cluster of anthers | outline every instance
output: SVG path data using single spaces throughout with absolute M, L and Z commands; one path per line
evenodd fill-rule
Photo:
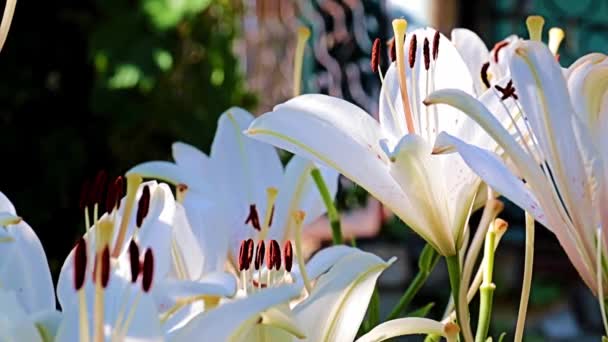
M 293 264 L 293 249 L 291 241 L 287 240 L 284 245 L 282 250 L 277 240 L 269 240 L 267 250 L 265 241 L 261 240 L 255 243 L 253 239 L 242 240 L 239 251 L 238 262 L 238 268 L 245 293 L 257 289 L 270 287 L 294 280 L 290 276 Z
M 94 255 L 91 279 L 95 287 L 93 311 L 93 341 L 104 341 L 104 296 L 109 283 L 112 270 L 112 259 L 117 258 L 126 239 L 126 234 L 129 218 L 136 201 L 136 193 L 141 183 L 141 177 L 127 177 L 127 194 L 124 203 L 125 207 L 119 222 L 117 214 L 121 205 L 121 200 L 124 194 L 124 180 L 120 175 L 106 186 L 107 174 L 103 170 L 98 173 L 93 182 L 85 182 L 81 192 L 80 201 L 80 208 L 84 211 L 86 231 L 95 233 L 94 239 L 95 244 L 88 247 L 85 238 L 80 238 L 74 250 L 74 286 L 79 298 L 79 304 L 80 340 L 88 341 L 90 337 L 88 323 L 86 297 L 84 288 L 88 265 L 88 255 Z M 141 277 L 141 289 L 129 307 L 124 302 L 117 317 L 112 334 L 114 340 L 126 335 L 141 295 L 150 291 L 152 285 L 154 265 L 154 258 L 152 250 L 148 248 L 142 258 L 137 242 L 137 229 L 131 237 L 128 250 L 129 254 L 131 277 L 131 283 L 135 284 Z M 140 229 L 149 211 L 151 198 L 150 188 L 145 184 L 138 202 L 135 218 L 136 227 Z M 99 217 L 99 207 L 104 204 L 107 215 Z M 114 235 L 115 223 L 118 223 L 118 233 Z M 115 235 L 117 236 L 113 247 L 111 244 Z M 91 227 L 90 207 L 93 212 Z M 123 291 L 131 291 L 129 286 Z

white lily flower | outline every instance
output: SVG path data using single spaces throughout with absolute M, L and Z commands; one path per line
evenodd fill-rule
M 47 311 L 55 311 L 55 297 L 52 279 L 46 256 L 41 243 L 32 228 L 23 220 L 17 216 L 15 208 L 8 198 L 0 191 L 0 288 L 6 291 L 14 291 L 16 296 L 24 311 L 28 314 Z
M 184 206 L 202 249 L 216 256 L 215 269 L 222 268 L 226 255 L 230 254 L 232 263 L 236 266 L 238 249 L 242 241 L 247 239 L 264 240 L 272 239 L 282 242 L 292 237 L 290 222 L 292 213 L 300 210 L 306 213 L 306 223 L 312 222 L 324 213 L 326 209 L 309 172 L 317 165 L 298 157 L 292 158 L 284 170 L 277 152 L 273 147 L 250 139 L 242 133 L 254 119 L 253 115 L 240 108 L 232 108 L 221 115 L 209 157 L 195 147 L 182 143 L 174 143 L 173 148 L 174 163 L 158 161 L 147 162 L 136 166 L 126 173 L 166 180 L 176 185 L 185 184 L 188 189 L 184 199 Z M 336 194 L 338 173 L 328 168 L 321 167 L 322 174 L 332 196 Z M 194 214 L 194 207 L 215 204 L 199 215 Z
M 392 64 L 387 72 L 380 96 L 380 114 L 379 123 L 361 109 L 345 101 L 322 95 L 302 95 L 275 107 L 273 111 L 255 120 L 247 132 L 252 137 L 330 166 L 360 185 L 384 204 L 443 255 L 453 257 L 462 243 L 467 223 L 480 183 L 479 179 L 458 156 L 431 156 L 433 142 L 440 131 L 447 131 L 469 140 L 492 146 L 493 141 L 468 118 L 452 108 L 445 106 L 429 110 L 421 103 L 425 96 L 436 88 L 457 88 L 474 95 L 473 81 L 467 66 L 458 52 L 448 39 L 433 29 L 420 29 L 408 34 L 404 45 L 398 45 L 397 62 Z M 398 33 L 395 42 L 403 41 L 404 28 L 399 28 L 402 32 Z M 496 94 L 488 93 L 488 100 L 495 101 Z
M 386 262 L 374 255 L 348 246 L 335 246 L 319 251 L 306 265 L 307 272 L 311 279 L 316 279 L 315 284 L 310 294 L 302 300 L 303 281 L 296 270 L 294 273 L 295 283 L 262 289 L 247 296 L 224 304 L 217 308 L 194 319 L 172 337 L 176 340 L 190 340 L 197 336 L 203 336 L 220 341 L 291 341 L 295 339 L 306 341 L 353 341 L 364 316 L 378 277 L 394 260 Z
M 221 297 L 232 296 L 236 293 L 236 279 L 231 275 L 223 273 L 204 273 L 202 269 L 203 261 L 206 256 L 200 249 L 186 216 L 184 208 L 176 202 L 168 185 L 163 183 L 159 184 L 153 181 L 140 184 L 128 185 L 127 195 L 122 201 L 118 209 L 115 207 L 101 217 L 88 231 L 83 237 L 92 252 L 96 250 L 102 224 L 108 227 L 108 243 L 111 250 L 117 250 L 117 256 L 111 255 L 112 272 L 118 274 L 124 278 L 130 278 L 132 270 L 131 255 L 149 249 L 155 253 L 154 276 L 151 293 L 156 302 L 158 312 L 163 313 L 174 308 L 175 304 L 194 297 L 212 300 L 217 300 Z M 60 304 L 65 308 L 73 302 L 77 294 L 72 283 L 74 268 L 74 249 L 65 261 L 60 274 L 57 289 Z M 183 324 L 195 314 L 206 308 L 205 306 L 187 306 L 177 314 L 172 313 L 170 320 L 163 320 L 163 329 L 170 331 Z M 122 220 L 129 201 L 137 204 L 137 211 Z M 117 245 L 124 226 L 123 246 Z M 88 267 L 92 269 L 94 265 L 94 259 L 90 258 Z
M 524 143 L 518 142 L 492 115 L 486 107 L 470 96 L 457 90 L 440 90 L 430 95 L 425 102 L 429 104 L 441 103 L 451 105 L 465 112 L 482 126 L 498 143 L 516 167 L 525 183 L 506 168 L 499 158 L 488 151 L 465 143 L 455 137 L 446 134 L 439 142 L 438 150 L 456 149 L 468 164 L 474 170 L 491 186 L 531 214 L 553 232 L 583 279 L 592 291 L 597 294 L 595 244 L 596 228 L 608 228 L 608 218 L 601 209 L 606 197 L 605 148 L 600 132 L 606 123 L 604 116 L 606 106 L 602 101 L 606 92 L 606 57 L 595 53 L 582 58 L 564 73 L 549 49 L 541 42 L 525 41 L 516 44 L 510 67 L 517 96 L 526 121 L 520 128 L 534 138 Z

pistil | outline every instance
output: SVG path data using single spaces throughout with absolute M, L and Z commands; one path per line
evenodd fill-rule
M 409 100 L 406 81 L 404 53 L 403 48 L 404 40 L 407 28 L 407 21 L 404 19 L 396 19 L 392 21 L 395 39 L 395 43 L 397 67 L 400 90 L 404 111 L 406 125 L 408 133 L 415 133 L 412 115 Z
M 306 270 L 303 252 L 302 243 L 302 230 L 305 214 L 303 211 L 297 211 L 292 214 L 292 217 L 296 228 L 295 233 L 295 241 L 296 257 L 302 278 L 306 289 L 308 294 L 310 294 L 312 290 L 312 286 Z
M 113 250 L 111 256 L 116 259 L 119 255 L 125 240 L 129 221 L 135 200 L 138 187 L 142 182 L 141 176 L 134 174 L 130 174 L 126 176 L 127 180 L 127 193 L 125 201 L 125 208 L 122 217 L 119 230 Z
M 302 72 L 303 60 L 304 53 L 307 41 L 310 36 L 311 32 L 307 27 L 302 26 L 298 28 L 296 49 L 294 59 L 293 92 L 293 97 L 300 95 L 301 91 Z

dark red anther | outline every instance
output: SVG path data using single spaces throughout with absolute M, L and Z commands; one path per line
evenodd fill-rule
M 503 41 L 496 43 L 493 48 L 494 56 L 495 63 L 498 63 L 499 59 L 499 54 L 500 50 L 507 46 L 510 43 L 507 41 Z
M 144 255 L 143 269 L 142 282 L 142 290 L 147 293 L 150 289 L 152 284 L 153 279 L 154 265 L 154 259 L 153 255 L 152 250 L 148 248 Z
M 256 248 L 255 259 L 254 264 L 255 270 L 258 270 L 261 265 L 263 265 L 265 258 L 265 244 L 264 240 L 260 240 L 257 245 Z
M 108 284 L 110 275 L 110 255 L 109 246 L 106 245 L 103 250 L 101 256 L 101 287 L 106 288 Z
M 89 180 L 85 180 L 82 186 L 80 195 L 79 206 L 80 209 L 83 210 L 87 207 L 88 207 L 90 198 L 89 199 L 91 189 L 91 185 Z
M 410 68 L 413 68 L 415 64 L 417 49 L 417 38 L 415 34 L 413 34 L 411 39 L 410 41 L 409 50 L 409 54 L 408 59 Z
M 432 55 L 434 62 L 438 57 L 439 48 L 440 38 L 440 32 L 436 30 L 433 39 L 433 45 Z
M 120 207 L 121 200 L 124 195 L 124 180 L 122 176 L 119 176 L 115 179 L 114 184 L 116 203 L 116 209 L 117 211 Z
M 274 216 L 275 208 L 274 204 L 271 208 L 271 211 L 269 219 L 268 225 L 269 229 L 272 225 L 273 220 Z
M 140 259 L 140 254 L 138 244 L 133 240 L 132 239 L 129 245 L 129 255 L 131 275 L 131 279 L 132 283 L 136 282 L 138 277 L 141 270 L 141 267 L 139 259 Z
M 511 79 L 504 88 L 498 85 L 495 85 L 495 88 L 502 94 L 501 99 L 503 101 L 509 98 L 509 97 L 513 97 L 514 100 L 518 100 L 518 97 L 513 86 L 513 83 Z
M 138 205 L 138 209 L 136 215 L 136 225 L 139 229 L 140 228 L 142 224 L 144 219 L 147 215 L 149 210 L 150 200 L 150 190 L 147 184 L 143 189 L 142 194 L 139 200 Z
M 247 240 L 243 240 L 241 243 L 239 250 L 238 260 L 238 267 L 239 271 L 243 271 L 245 269 L 246 257 Z
M 290 240 L 287 240 L 284 245 L 283 255 L 285 268 L 287 272 L 291 272 L 292 267 L 293 263 L 293 252 L 292 245 Z
M 388 54 L 391 62 L 394 62 L 396 59 L 396 49 L 394 37 L 387 42 L 388 48 Z
M 84 284 L 86 274 L 87 262 L 87 252 L 86 241 L 81 237 L 78 242 L 75 248 L 74 255 L 74 287 L 77 291 L 81 289 Z
M 423 52 L 424 60 L 425 70 L 429 70 L 430 66 L 430 55 L 429 40 L 426 38 L 425 37 L 423 44 Z
M 103 196 L 105 188 L 107 178 L 107 174 L 105 170 L 100 170 L 97 175 L 93 184 L 94 184 L 91 193 L 91 199 L 89 204 L 102 204 Z
M 279 270 L 281 266 L 281 248 L 279 244 L 276 240 L 271 240 L 270 243 L 269 258 L 270 256 L 270 267 L 267 268 L 270 270 L 274 267 L 277 270 Z
M 378 71 L 380 60 L 380 50 L 379 52 L 380 46 L 380 39 L 376 38 L 373 43 L 373 47 L 372 48 L 370 65 L 373 73 L 377 73 Z
M 255 203 L 250 205 L 249 213 L 245 221 L 245 224 L 251 224 L 254 229 L 259 231 L 262 229 L 261 228 L 258 214 Z
M 488 75 L 488 71 L 490 64 L 490 62 L 487 62 L 483 64 L 481 70 L 481 79 L 484 84 L 488 89 L 491 88 L 491 83 L 489 82 Z
M 245 270 L 249 270 L 250 267 L 253 260 L 254 250 L 254 242 L 252 239 L 248 239 L 247 241 L 246 239 L 246 261 Z

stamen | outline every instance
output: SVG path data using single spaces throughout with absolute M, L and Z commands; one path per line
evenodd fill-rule
M 188 190 L 188 186 L 185 184 L 178 184 L 176 187 L 176 199 L 178 203 L 183 203 L 187 192 Z
M 284 245 L 284 250 L 283 254 L 284 260 L 285 269 L 287 272 L 291 272 L 292 267 L 293 263 L 293 253 L 292 244 L 290 240 L 287 240 Z
M 530 40 L 535 41 L 541 41 L 542 39 L 542 30 L 545 22 L 543 17 L 542 16 L 532 15 L 533 16 L 528 16 L 526 20 L 526 24 L 529 34 Z
M 140 255 L 139 248 L 137 244 L 134 240 L 131 240 L 129 247 L 130 268 L 131 272 L 131 282 L 134 283 L 136 282 L 138 277 L 141 270 L 141 267 L 139 259 L 140 259 Z
M 561 28 L 557 27 L 553 27 L 548 31 L 549 37 L 548 46 L 554 56 L 558 56 L 558 51 L 560 46 L 562 42 L 565 37 L 565 33 Z
M 269 243 L 269 248 L 266 260 L 266 266 L 269 271 L 273 269 L 275 256 L 273 255 L 276 254 L 276 247 L 274 243 L 273 242 L 273 241 L 277 242 L 275 240 L 271 240 Z
M 116 192 L 115 183 L 113 183 L 109 185 L 106 197 L 106 201 L 105 206 L 107 214 L 111 214 L 115 208 L 117 195 Z
M 125 201 L 125 209 L 123 213 L 118 234 L 116 240 L 112 253 L 112 257 L 117 258 L 119 255 L 126 237 L 126 234 L 130 217 L 136 197 L 137 190 L 139 186 L 142 182 L 141 176 L 134 174 L 130 174 L 126 176 L 127 180 L 127 193 Z
M 306 269 L 303 255 L 302 240 L 302 228 L 305 215 L 304 211 L 298 211 L 294 212 L 292 217 L 296 228 L 295 233 L 295 242 L 296 256 L 298 263 L 299 269 L 306 289 L 309 295 L 312 289 L 311 283 Z
M 400 89 L 407 129 L 408 133 L 413 133 L 415 132 L 407 89 L 407 86 L 405 74 L 406 69 L 405 68 L 404 54 L 403 47 L 405 35 L 407 28 L 407 21 L 404 19 L 396 19 L 392 22 L 395 38 L 396 56 Z
M 103 250 L 102 254 L 101 255 L 101 285 L 104 289 L 107 288 L 108 282 L 109 282 L 110 270 L 110 254 L 109 247 L 110 246 L 106 245 Z
M 86 241 L 81 237 L 78 242 L 75 248 L 74 257 L 74 287 L 77 292 L 83 287 L 85 279 L 86 274 L 87 262 L 87 250 Z
M 272 258 L 272 267 L 276 270 L 280 270 L 282 261 L 281 256 L 281 249 L 279 243 L 275 240 L 271 240 L 270 243 L 270 251 L 269 256 L 273 257 Z
M 79 329 L 80 341 L 89 341 L 89 326 L 86 299 L 86 295 L 83 287 L 85 280 L 87 264 L 87 250 L 86 241 L 81 237 L 76 245 L 74 253 L 74 287 L 78 294 L 79 308 Z
M 247 241 L 246 239 L 246 262 L 245 269 L 247 272 L 250 268 L 251 264 L 253 260 L 254 246 L 254 242 L 252 239 L 248 239 Z
M 278 194 L 278 189 L 274 187 L 269 187 L 267 190 L 267 202 L 265 215 L 263 225 L 260 234 L 260 239 L 265 239 L 271 224 L 274 213 L 274 205 L 276 201 Z
M 483 83 L 488 89 L 491 88 L 491 85 L 488 78 L 488 71 L 490 64 L 490 62 L 487 62 L 483 64 L 481 70 L 481 79 Z
M 252 227 L 257 231 L 261 231 L 261 227 L 260 225 L 258 213 L 255 204 L 251 204 L 249 210 L 250 208 L 249 213 L 245 221 L 245 225 L 251 223 Z
M 380 60 L 380 54 L 379 50 L 380 46 L 380 40 L 379 38 L 375 38 L 372 49 L 371 56 L 370 66 L 373 73 L 377 73 L 378 71 Z
M 495 63 L 498 63 L 499 61 L 499 52 L 505 47 L 509 45 L 509 42 L 507 41 L 503 41 L 496 43 L 493 48 L 494 58 Z
M 239 251 L 238 261 L 238 265 L 239 271 L 241 271 L 245 270 L 246 258 L 246 252 L 247 244 L 247 240 L 243 240 L 241 243 Z
M 428 71 L 430 67 L 430 51 L 429 42 L 427 38 L 425 38 L 423 44 L 423 53 L 425 70 L 427 70 Z
M 388 49 L 388 53 L 390 61 L 393 62 L 396 60 L 396 50 L 394 37 L 387 42 Z
M 515 88 L 513 87 L 513 83 L 511 79 L 507 84 L 505 88 L 502 87 L 498 85 L 495 85 L 495 88 L 502 94 L 501 101 L 503 101 L 509 98 L 509 97 L 513 97 L 514 100 L 518 100 L 518 96 L 515 93 Z
M 150 289 L 152 284 L 153 279 L 154 263 L 154 259 L 153 255 L 152 250 L 148 248 L 145 253 L 144 258 L 143 266 L 142 285 L 142 290 L 147 293 Z
M 265 259 L 265 244 L 264 240 L 260 240 L 257 245 L 256 247 L 255 260 L 254 264 L 255 270 L 259 270 L 260 266 L 264 264 L 263 263 Z
M 294 97 L 300 95 L 301 91 L 302 71 L 304 53 L 307 41 L 310 36 L 311 32 L 307 27 L 302 26 L 298 28 L 298 32 L 297 41 L 294 59 L 294 66 L 293 87 Z
M 409 65 L 412 70 L 415 64 L 417 48 L 417 38 L 415 34 L 413 34 L 411 39 L 410 42 L 408 60 L 409 58 Z
M 82 186 L 80 195 L 79 206 L 80 210 L 85 210 L 89 205 L 89 199 L 91 188 L 90 190 L 91 185 L 90 181 L 88 179 L 86 180 L 85 180 Z
M 147 215 L 149 210 L 150 200 L 150 190 L 148 186 L 146 185 L 143 189 L 142 194 L 139 201 L 136 216 L 136 225 L 139 229 L 140 228 L 142 224 L 144 219 Z
M 440 32 L 436 30 L 433 39 L 433 49 L 432 54 L 434 62 L 438 57 L 439 46 L 440 40 Z

